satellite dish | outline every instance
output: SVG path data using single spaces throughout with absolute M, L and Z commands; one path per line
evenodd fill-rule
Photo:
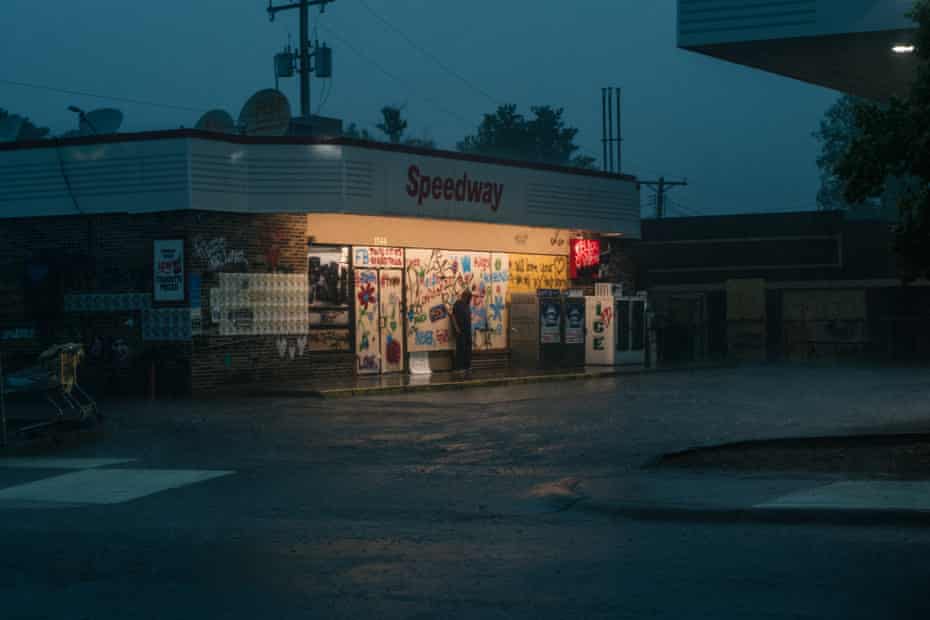
M 239 115 L 239 125 L 244 127 L 246 135 L 257 136 L 281 136 L 287 133 L 290 124 L 291 116 L 290 106 L 288 100 L 280 91 L 273 89 L 266 89 L 257 92 L 248 99 Z
M 0 142 L 13 142 L 17 140 L 20 131 L 25 121 L 24 117 L 17 115 L 10 115 L 0 120 Z
M 231 133 L 235 128 L 235 121 L 228 112 L 218 109 L 207 111 L 196 123 L 195 128 L 199 130 L 220 133 Z
M 116 133 L 119 129 L 123 120 L 123 113 L 117 109 L 107 108 L 90 111 L 80 119 L 80 130 L 82 135 L 95 135 Z

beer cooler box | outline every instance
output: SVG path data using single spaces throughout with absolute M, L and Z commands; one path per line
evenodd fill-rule
M 645 364 L 646 320 L 646 298 L 642 296 L 631 297 L 609 296 L 600 296 L 586 297 L 586 320 L 587 334 L 585 352 L 586 365 Z

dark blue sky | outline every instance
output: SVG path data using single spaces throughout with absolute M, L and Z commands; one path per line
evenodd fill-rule
M 720 213 L 814 209 L 818 182 L 815 141 L 810 137 L 825 109 L 838 97 L 834 92 L 678 50 L 675 45 L 675 0 L 579 0 L 569 3 L 550 0 L 407 0 L 365 0 L 369 6 L 479 88 L 473 90 L 441 69 L 367 11 L 362 0 L 336 0 L 321 18 L 313 11 L 320 38 L 334 47 L 334 72 L 321 113 L 373 127 L 383 103 L 405 104 L 412 135 L 434 138 L 441 147 L 452 148 L 497 102 L 514 102 L 526 111 L 530 105 L 548 104 L 565 107 L 568 121 L 580 129 L 578 141 L 587 153 L 600 157 L 600 90 L 603 85 L 623 87 L 624 171 L 649 179 L 661 174 L 674 178 L 687 177 L 691 186 L 674 190 L 672 212 Z M 5 35 L 0 41 L 1 79 L 203 109 L 223 107 L 236 116 L 243 102 L 254 90 L 273 86 L 272 56 L 297 30 L 296 13 L 282 15 L 272 24 L 266 19 L 266 0 L 160 0 L 156 3 L 107 0 L 44 3 L 31 0 L 4 0 Z M 125 131 L 194 125 L 199 112 L 132 104 L 25 88 L 0 82 L 0 105 L 60 132 L 75 126 L 68 104 L 89 108 L 115 105 L 126 113 Z M 296 109 L 299 105 L 295 79 L 282 86 Z M 324 82 L 315 80 L 313 98 L 316 112 Z

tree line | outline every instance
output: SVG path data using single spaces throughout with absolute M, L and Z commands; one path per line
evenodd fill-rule
M 575 142 L 579 129 L 566 125 L 563 108 L 548 106 L 531 106 L 530 117 L 520 113 L 515 104 L 500 105 L 495 112 L 484 114 L 474 134 L 466 136 L 455 145 L 460 152 L 485 156 L 591 169 L 595 167 L 595 158 L 578 154 L 579 147 Z M 375 141 L 382 140 L 396 144 L 432 149 L 437 147 L 432 139 L 407 136 L 408 122 L 403 118 L 404 106 L 386 105 L 380 109 L 381 120 L 375 126 L 376 134 L 351 122 L 343 131 L 344 136 L 355 139 Z M 27 117 L 14 140 L 22 141 L 42 139 L 49 136 L 49 128 L 36 126 Z M 11 115 L 5 110 L 0 108 L 0 123 Z

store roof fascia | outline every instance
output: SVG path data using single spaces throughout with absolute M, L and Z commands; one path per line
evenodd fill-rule
M 575 175 L 636 182 L 638 178 L 632 175 L 612 173 L 589 169 L 491 157 L 438 149 L 434 149 L 347 138 L 316 138 L 304 136 L 262 137 L 218 133 L 193 129 L 177 129 L 113 134 L 98 136 L 85 136 L 4 143 L 0 143 L 0 153 L 11 151 L 50 148 L 63 148 L 137 142 L 183 139 L 189 139 L 222 142 L 241 145 L 284 145 L 303 146 L 322 145 L 345 146 L 445 159 Z

